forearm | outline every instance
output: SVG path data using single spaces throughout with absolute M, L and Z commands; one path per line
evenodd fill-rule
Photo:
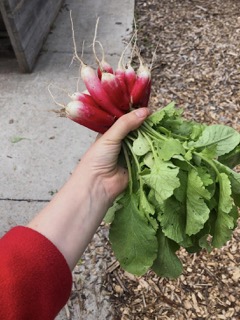
M 69 180 L 53 199 L 27 226 L 39 232 L 49 239 L 60 251 L 65 257 L 70 268 L 73 269 L 82 254 L 96 231 L 110 205 L 110 203 L 99 178 L 88 172 L 85 169 L 80 163 Z
M 140 126 L 140 125 L 149 114 L 148 108 L 140 108 L 125 115 L 119 118 L 116 122 L 102 137 L 96 141 L 84 156 L 71 177 L 65 185 L 49 204 L 46 208 L 41 211 L 39 215 L 30 222 L 28 226 L 46 236 L 60 251 L 66 259 L 72 270 L 85 249 L 102 220 L 106 212 L 116 197 L 127 187 L 128 181 L 128 174 L 126 169 L 118 166 L 117 161 L 121 146 L 121 142 L 128 133 Z

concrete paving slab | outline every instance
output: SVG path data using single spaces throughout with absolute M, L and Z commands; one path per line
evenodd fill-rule
M 84 61 L 90 64 L 94 63 L 91 46 L 96 20 L 99 15 L 100 19 L 98 34 L 98 38 L 106 48 L 107 60 L 115 67 L 123 49 L 131 31 L 134 9 L 134 0 L 113 1 L 109 0 L 69 0 L 62 8 L 54 24 L 35 67 L 31 74 L 21 74 L 18 69 L 17 61 L 11 56 L 0 59 L 0 238 L 7 230 L 16 225 L 25 225 L 46 203 L 52 196 L 64 183 L 81 157 L 95 139 L 96 134 L 89 130 L 69 120 L 58 117 L 51 109 L 57 109 L 48 92 L 47 88 L 50 82 L 72 94 L 76 89 L 79 65 L 75 62 L 71 63 L 73 55 L 72 50 L 73 46 L 69 10 L 72 10 L 72 14 L 79 51 L 83 40 L 85 40 Z M 67 93 L 55 88 L 53 92 L 58 101 L 62 103 L 68 103 Z M 84 304 L 97 312 L 97 308 L 88 297 Z M 68 320 L 64 308 L 56 319 L 61 320 Z M 92 320 L 94 316 L 84 314 L 84 320 Z M 79 85 L 80 91 L 85 88 L 80 80 Z M 90 288 L 91 278 L 84 284 Z M 72 319 L 80 319 L 77 314 L 72 315 Z M 88 271 L 96 265 L 88 264 Z M 98 275 L 99 279 L 103 276 L 99 270 Z M 99 294 L 98 299 L 106 299 Z M 32 203 L 24 200 L 34 200 Z
M 43 202 L 41 202 L 13 201 L 0 201 L 0 222 L 1 228 L 0 233 L 0 237 L 2 237 L 8 230 L 17 225 L 25 225 L 47 204 Z
M 60 55 L 56 54 L 53 60 L 51 54 L 47 53 L 44 58 L 39 59 L 38 69 L 42 65 L 41 71 L 28 75 L 16 75 L 7 76 L 1 89 L 2 95 L 0 120 L 1 124 L 0 155 L 1 167 L 5 169 L 1 171 L 0 198 L 26 199 L 50 199 L 49 192 L 58 189 L 66 180 L 69 174 L 73 169 L 78 160 L 93 140 L 95 134 L 85 128 L 74 123 L 66 119 L 58 117 L 55 113 L 49 111 L 52 109 L 57 109 L 51 99 L 47 89 L 48 84 L 52 81 L 65 88 L 75 88 L 76 81 L 69 70 L 68 66 L 71 59 L 70 55 Z M 65 93 L 61 98 L 59 94 L 59 101 L 64 102 Z M 46 60 L 49 65 L 46 67 Z M 2 74 L 0 77 L 5 78 Z
M 71 64 L 72 58 L 72 49 L 71 28 L 68 9 L 73 10 L 73 18 L 77 34 L 82 39 L 92 41 L 93 34 L 97 15 L 102 17 L 99 29 L 99 40 L 106 44 L 111 56 L 107 56 L 112 64 L 115 65 L 124 47 L 122 40 L 131 26 L 132 14 L 127 15 L 125 10 L 132 10 L 133 1 L 113 2 L 108 0 L 96 1 L 81 1 L 71 0 L 61 11 L 47 40 L 42 53 L 32 74 L 22 74 L 0 61 L 0 90 L 1 94 L 0 105 L 1 110 L 0 117 L 1 128 L 0 137 L 0 157 L 2 172 L 1 170 L 0 198 L 25 199 L 49 199 L 52 191 L 58 190 L 65 181 L 79 159 L 94 139 L 95 134 L 89 130 L 67 120 L 58 117 L 49 111 L 55 107 L 47 90 L 48 84 L 52 83 L 71 92 L 75 91 L 78 74 L 78 67 L 76 63 Z M 68 101 L 66 93 L 56 90 L 58 95 L 57 100 L 64 103 Z M 89 64 L 94 61 L 92 54 L 86 54 L 85 58 Z M 85 88 L 80 81 L 80 90 Z
M 52 34 L 49 35 L 44 47 L 46 51 L 71 52 L 73 46 L 72 41 L 72 36 L 70 18 L 70 9 L 72 12 L 72 16 L 74 27 L 76 40 L 79 49 L 81 48 L 83 41 L 85 41 L 84 52 L 87 53 L 92 52 L 91 44 L 93 39 L 95 26 L 97 17 L 99 17 L 98 36 L 98 40 L 100 40 L 106 49 L 106 52 L 110 55 L 115 55 L 119 56 L 125 46 L 123 40 L 128 38 L 132 29 L 134 6 L 134 0 L 128 0 L 115 1 L 107 0 L 100 0 L 96 1 L 92 0 L 83 0 L 79 1 L 69 1 L 61 11 L 55 24 L 54 25 Z

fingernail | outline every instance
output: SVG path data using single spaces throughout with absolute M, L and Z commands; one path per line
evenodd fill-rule
M 149 112 L 148 108 L 140 108 L 136 110 L 135 113 L 139 118 L 145 118 L 148 114 L 149 116 Z

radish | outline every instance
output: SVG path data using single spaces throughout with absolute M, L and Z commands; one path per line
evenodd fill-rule
M 136 32 L 122 53 L 115 73 L 112 67 L 105 59 L 104 50 L 101 42 L 96 41 L 99 18 L 97 20 L 93 42 L 93 53 L 98 65 L 97 73 L 92 67 L 85 64 L 82 59 L 78 55 L 74 32 L 73 23 L 71 18 L 74 49 L 74 57 L 78 59 L 81 65 L 80 72 L 81 78 L 86 86 L 87 92 L 76 92 L 69 96 L 72 100 L 65 109 L 67 117 L 91 129 L 102 133 L 108 129 L 115 121 L 125 113 L 130 111 L 131 107 L 147 106 L 151 88 L 151 76 L 150 71 L 143 63 L 139 53 L 140 66 L 136 74 L 134 69 L 131 65 L 132 57 L 125 68 L 124 56 L 127 49 L 136 35 Z M 96 52 L 96 42 L 100 45 L 102 52 L 102 57 L 101 62 L 98 58 Z
M 117 70 L 116 68 L 115 74 L 121 86 L 123 93 L 124 91 L 124 95 L 125 95 L 129 105 L 130 108 L 131 106 L 130 96 L 129 91 L 126 82 L 125 69 L 121 63 L 120 61 L 118 64 Z
M 102 86 L 101 82 L 94 70 L 89 66 L 86 65 L 82 63 L 81 71 L 81 75 L 82 79 L 84 82 L 87 89 L 92 97 L 95 101 L 101 108 L 117 118 L 121 117 L 124 113 L 124 112 L 118 109 L 111 101 L 109 97 Z
M 75 101 L 80 101 L 87 104 L 93 105 L 97 108 L 101 108 L 99 106 L 91 96 L 86 89 L 84 92 L 76 92 L 71 95 L 70 96 L 71 99 Z
M 133 88 L 136 81 L 137 76 L 133 68 L 130 64 L 128 64 L 125 72 L 125 81 L 130 95 L 131 93 L 131 92 Z
M 106 131 L 115 121 L 115 118 L 106 112 L 102 110 L 97 108 L 93 105 L 85 103 L 81 101 L 72 101 L 66 106 L 65 110 L 66 116 L 72 120 L 92 130 L 102 133 Z
M 102 79 L 101 80 L 102 86 L 109 97 L 114 104 L 115 105 L 120 109 L 124 111 L 129 111 L 130 107 L 130 103 L 129 105 L 130 100 L 128 96 L 124 90 L 122 88 L 121 83 L 116 75 L 109 73 L 104 72 L 102 75 Z
M 150 80 L 149 84 L 148 84 L 146 89 L 142 96 L 142 97 L 139 102 L 138 106 L 141 107 L 147 107 L 148 105 L 149 100 L 151 92 L 151 80 Z
M 102 59 L 100 62 L 98 59 L 94 50 L 95 57 L 97 61 L 99 66 L 98 65 L 97 73 L 100 80 L 102 77 L 102 73 L 105 72 L 113 74 L 114 72 L 112 66 L 105 60 L 105 56 L 103 47 L 100 41 L 95 41 L 100 45 L 102 52 Z
M 133 105 L 138 106 L 144 98 L 147 90 L 148 92 L 151 88 L 151 73 L 148 67 L 142 63 L 142 60 L 141 62 L 137 72 L 137 77 L 134 85 L 131 92 L 131 96 L 130 98 Z M 146 102 L 145 100 L 145 103 L 148 102 L 149 96 L 147 93 L 148 98 Z M 145 99 L 146 101 L 146 96 Z
M 102 77 L 102 73 L 105 72 L 112 74 L 113 74 L 113 69 L 109 63 L 108 63 L 104 60 L 103 59 L 100 63 L 100 65 L 97 70 L 97 73 L 100 80 Z
M 96 22 L 95 31 L 93 41 L 93 50 L 94 56 L 98 64 L 97 74 L 98 74 L 99 79 L 101 79 L 103 71 L 104 72 L 106 72 L 113 73 L 113 69 L 110 64 L 106 62 L 105 57 L 104 50 L 102 45 L 100 41 L 96 41 L 97 35 L 97 30 L 99 21 L 99 17 Z M 98 43 L 101 48 L 102 54 L 102 60 L 100 61 L 97 56 L 95 46 L 96 42 Z
M 101 82 L 96 73 L 94 69 L 84 63 L 82 59 L 78 56 L 74 30 L 73 23 L 70 11 L 70 15 L 72 27 L 72 36 L 73 40 L 75 57 L 78 59 L 81 65 L 81 77 L 84 82 L 87 89 L 90 94 L 96 103 L 104 110 L 108 113 L 115 117 L 119 118 L 120 117 L 124 114 L 124 112 L 120 110 L 113 104 L 104 90 L 101 84 Z M 93 48 L 95 54 L 95 52 L 96 32 L 99 18 L 97 21 L 93 43 Z M 96 53 L 95 56 L 96 58 Z

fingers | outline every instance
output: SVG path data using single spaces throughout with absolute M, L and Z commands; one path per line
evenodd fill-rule
M 137 129 L 150 114 L 150 110 L 147 108 L 140 108 L 135 110 L 120 117 L 104 135 L 104 139 L 105 138 L 118 141 L 124 139 L 127 134 L 131 131 Z

